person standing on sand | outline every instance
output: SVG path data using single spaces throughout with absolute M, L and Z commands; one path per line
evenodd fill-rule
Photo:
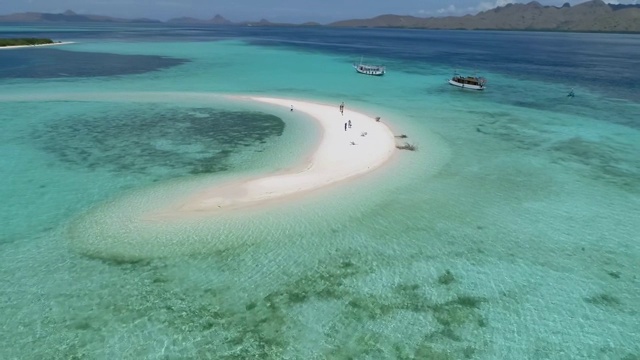
M 344 126 L 345 132 L 347 129 L 348 124 L 345 122 Z
M 351 128 L 352 127 L 351 120 L 348 120 L 348 127 Z
M 340 106 L 340 110 L 341 114 L 343 114 L 344 108 L 344 102 L 342 102 Z

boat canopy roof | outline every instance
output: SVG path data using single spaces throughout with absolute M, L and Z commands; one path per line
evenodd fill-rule
M 486 79 L 482 77 L 470 76 L 462 76 L 458 74 L 454 74 L 453 81 L 463 81 L 468 83 L 472 82 L 480 84 L 484 84 L 486 83 Z

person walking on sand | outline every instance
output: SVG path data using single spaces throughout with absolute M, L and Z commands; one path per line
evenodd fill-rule
M 347 129 L 348 124 L 345 122 L 344 126 L 345 132 Z
M 351 128 L 352 126 L 351 120 L 348 120 L 348 127 Z
M 342 102 L 340 106 L 340 110 L 341 114 L 343 114 L 344 108 L 344 102 Z

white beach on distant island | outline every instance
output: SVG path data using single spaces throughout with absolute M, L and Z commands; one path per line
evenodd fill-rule
M 28 45 L 22 45 L 8 46 L 4 46 L 0 47 L 0 50 L 6 49 L 10 49 L 31 48 L 36 48 L 48 46 L 52 46 L 63 45 L 72 44 L 75 42 L 55 42 L 53 43 L 44 44 Z
M 368 115 L 345 108 L 342 116 L 339 110 L 339 105 L 329 105 L 297 100 L 257 97 L 236 97 L 236 101 L 244 99 L 287 107 L 293 106 L 294 112 L 300 112 L 310 116 L 317 121 L 321 129 L 321 138 L 313 153 L 307 157 L 301 156 L 301 159 L 308 159 L 302 166 L 286 171 L 255 178 L 223 184 L 191 195 L 183 202 L 163 211 L 150 214 L 149 221 L 157 216 L 163 218 L 184 215 L 195 212 L 213 212 L 229 210 L 263 203 L 268 200 L 276 199 L 316 189 L 367 173 L 381 166 L 391 158 L 395 150 L 395 140 L 391 129 L 383 123 Z M 345 129 L 345 125 L 350 120 L 353 127 Z

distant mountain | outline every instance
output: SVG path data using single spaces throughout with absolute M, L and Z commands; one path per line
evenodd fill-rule
M 640 4 L 608 4 L 614 11 L 617 10 L 632 8 L 640 8 Z
M 540 5 L 536 0 L 526 4 L 512 3 L 473 15 L 423 18 L 419 17 L 388 14 L 369 19 L 354 19 L 335 22 L 327 25 L 337 27 L 364 27 L 441 29 L 492 30 L 530 30 L 553 31 L 630 32 L 640 32 L 640 4 L 607 4 L 600 0 L 592 0 L 573 6 L 566 2 L 562 7 Z M 97 15 L 82 15 L 69 10 L 58 14 L 29 12 L 0 16 L 0 22 L 102 22 L 125 23 L 160 23 L 161 21 L 150 19 L 126 19 Z M 174 24 L 229 25 L 254 26 L 261 27 L 268 26 L 322 26 L 314 22 L 306 22 L 301 24 L 275 23 L 265 20 L 234 23 L 216 14 L 213 18 L 206 20 L 189 17 L 174 18 L 166 22 Z
M 347 27 L 385 27 L 404 28 L 490 30 L 530 30 L 563 31 L 627 32 L 640 32 L 640 5 L 609 5 L 600 0 L 592 0 L 573 6 L 566 3 L 561 7 L 544 6 L 536 1 L 525 4 L 514 3 L 479 13 L 475 15 L 422 18 L 410 16 L 390 15 L 384 15 L 369 19 L 359 19 L 334 22 L 328 26 Z
M 268 26 L 285 25 L 283 24 L 279 24 L 273 23 L 268 20 L 263 18 L 263 19 L 260 20 L 256 22 L 257 21 L 251 21 L 239 23 L 242 25 L 253 26 Z
M 247 21 L 236 24 L 245 26 L 268 27 L 290 27 L 294 26 L 307 27 L 314 27 L 323 26 L 322 24 L 315 22 L 294 23 L 276 22 L 272 22 L 266 19 L 262 19 L 259 21 Z
M 233 23 L 220 15 L 216 14 L 214 17 L 208 20 L 204 20 L 190 17 L 186 17 L 174 18 L 167 21 L 168 23 L 183 24 L 202 24 L 225 25 L 229 25 L 233 24 Z
M 78 14 L 70 10 L 68 10 L 63 13 L 56 14 L 48 13 L 38 13 L 34 12 L 18 13 L 8 15 L 0 16 L 0 22 L 102 22 L 125 23 L 159 23 L 162 21 L 142 18 L 134 19 L 126 19 L 97 15 L 86 15 Z

